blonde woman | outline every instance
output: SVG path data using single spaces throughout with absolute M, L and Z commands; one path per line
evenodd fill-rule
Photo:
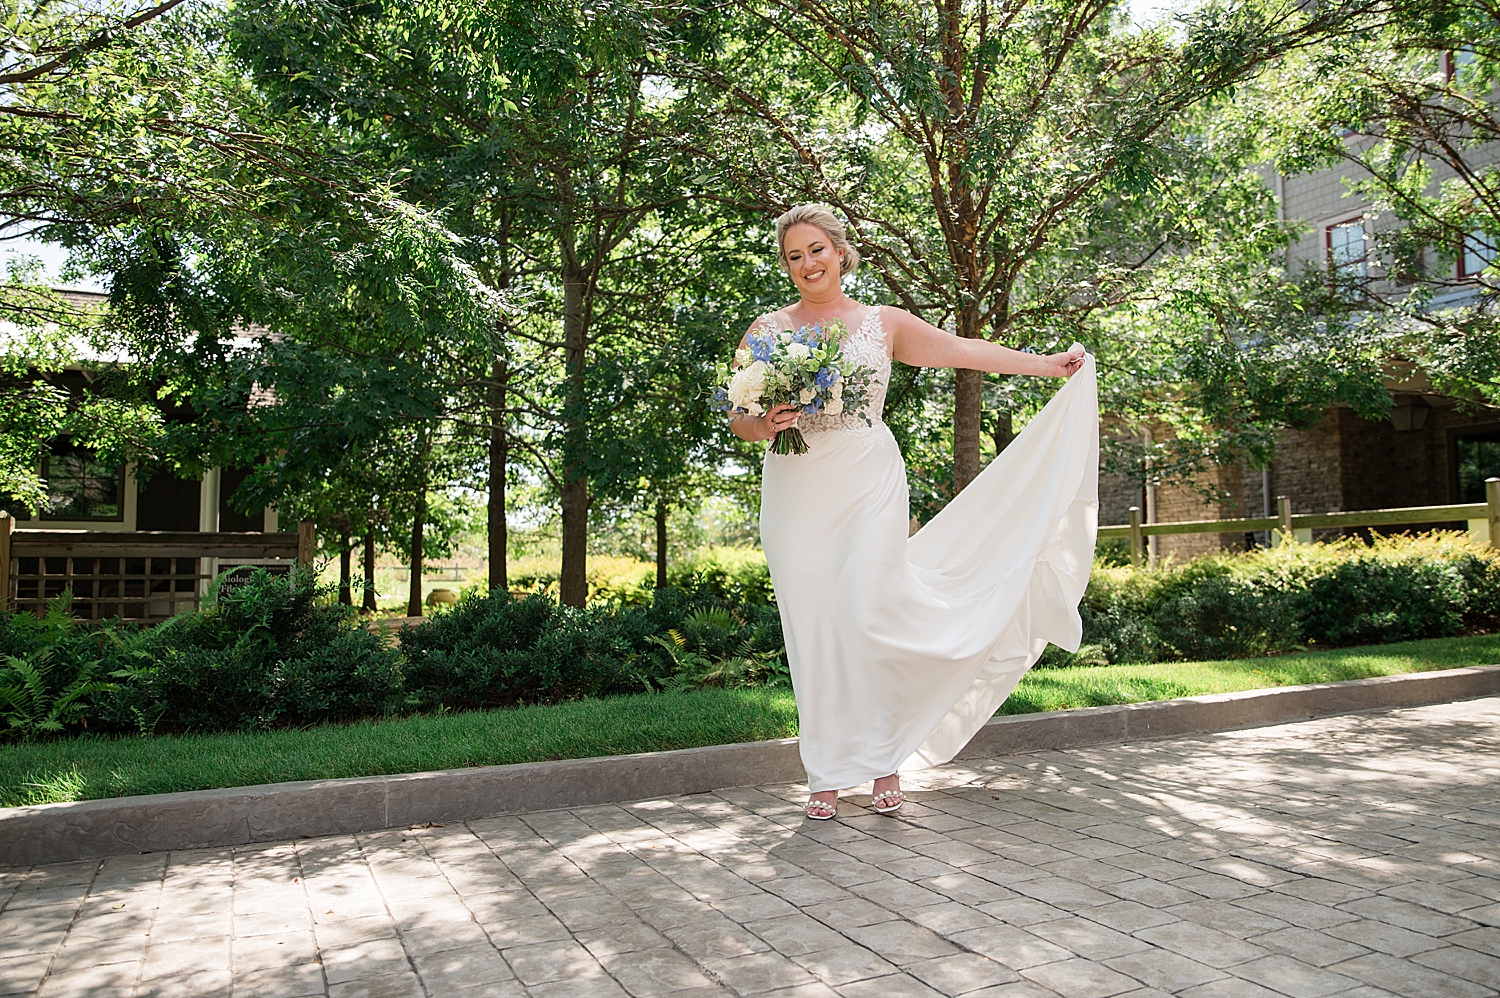
M 838 792 L 873 782 L 872 805 L 880 813 L 896 812 L 904 801 L 898 773 L 948 762 L 994 712 L 1049 642 L 1076 649 L 1082 632 L 1077 610 L 1091 563 L 1097 520 L 1098 421 L 1093 362 L 1081 348 L 1041 357 L 982 340 L 958 338 L 898 308 L 863 305 L 843 293 L 842 278 L 854 272 L 860 258 L 840 220 L 824 205 L 797 206 L 776 221 L 780 261 L 798 292 L 797 302 L 759 319 L 751 330 L 784 330 L 839 319 L 850 331 L 845 353 L 878 375 L 866 411 L 807 415 L 793 405 L 732 419 L 732 431 L 745 440 L 770 441 L 779 430 L 798 425 L 809 446 L 808 453 L 765 456 L 760 524 L 763 544 L 780 610 L 800 718 L 800 746 L 811 792 L 806 817 L 822 821 L 836 816 Z M 918 533 L 908 539 L 908 492 L 902 456 L 881 414 L 892 358 L 910 365 L 1073 379 L 998 459 Z

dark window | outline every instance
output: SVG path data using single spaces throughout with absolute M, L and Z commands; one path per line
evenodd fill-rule
M 42 519 L 57 520 L 90 520 L 119 521 L 123 519 L 124 469 L 122 465 L 106 464 L 98 460 L 90 449 L 76 444 L 66 438 L 53 443 L 50 454 L 43 459 L 42 475 L 47 484 L 48 497 L 47 508 L 42 511 Z
M 1477 229 L 1465 238 L 1459 260 L 1459 277 L 1472 277 L 1482 274 L 1495 258 L 1496 249 L 1492 241 Z
M 219 524 L 219 530 L 225 532 L 260 532 L 264 530 L 264 509 L 248 513 L 242 511 L 235 502 L 235 493 L 254 470 L 250 468 L 224 468 L 221 473 Z
M 136 529 L 144 531 L 198 531 L 200 526 L 199 514 L 201 482 L 183 479 L 167 472 L 160 472 L 142 487 L 138 488 L 136 510 Z
M 1472 78 L 1472 66 L 1475 60 L 1475 53 L 1473 49 L 1467 47 L 1445 53 L 1442 59 L 1445 78 L 1447 82 L 1468 83 Z
M 1500 431 L 1486 434 L 1455 438 L 1455 448 L 1457 463 L 1458 501 L 1466 503 L 1486 502 L 1485 481 L 1491 477 L 1500 477 Z

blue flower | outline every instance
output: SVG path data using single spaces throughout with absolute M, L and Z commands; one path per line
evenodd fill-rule
M 837 370 L 829 367 L 822 367 L 817 373 L 815 377 L 815 383 L 819 389 L 828 389 L 838 379 L 839 375 Z
M 818 413 L 824 406 L 824 400 L 821 398 L 814 398 L 812 402 L 803 407 L 803 412 L 810 415 Z
M 747 341 L 754 360 L 770 363 L 772 351 L 772 344 L 769 338 L 751 334 Z

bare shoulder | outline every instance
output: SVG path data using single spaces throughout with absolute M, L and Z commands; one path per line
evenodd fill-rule
M 752 328 L 758 328 L 764 325 L 773 327 L 790 325 L 793 321 L 789 313 L 795 302 L 759 316 Z
M 909 327 L 914 324 L 921 324 L 921 320 L 908 311 L 893 305 L 878 305 L 874 307 L 878 313 L 882 323 L 888 331 Z
M 927 324 L 907 310 L 891 305 L 881 305 L 876 307 L 884 333 L 888 353 L 894 356 L 900 351 L 902 341 L 915 335 L 919 336 Z

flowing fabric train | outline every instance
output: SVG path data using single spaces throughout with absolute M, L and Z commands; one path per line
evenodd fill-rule
M 761 514 L 762 539 L 780 607 L 800 716 L 802 755 L 813 791 L 852 787 L 892 772 L 930 767 L 950 760 L 992 715 L 1050 642 L 1076 651 L 1082 635 L 1077 607 L 1088 581 L 1097 529 L 1098 412 L 1095 361 L 1092 356 L 990 466 L 915 535 L 908 538 L 908 491 L 901 455 L 886 425 L 808 433 L 808 455 L 766 455 Z

